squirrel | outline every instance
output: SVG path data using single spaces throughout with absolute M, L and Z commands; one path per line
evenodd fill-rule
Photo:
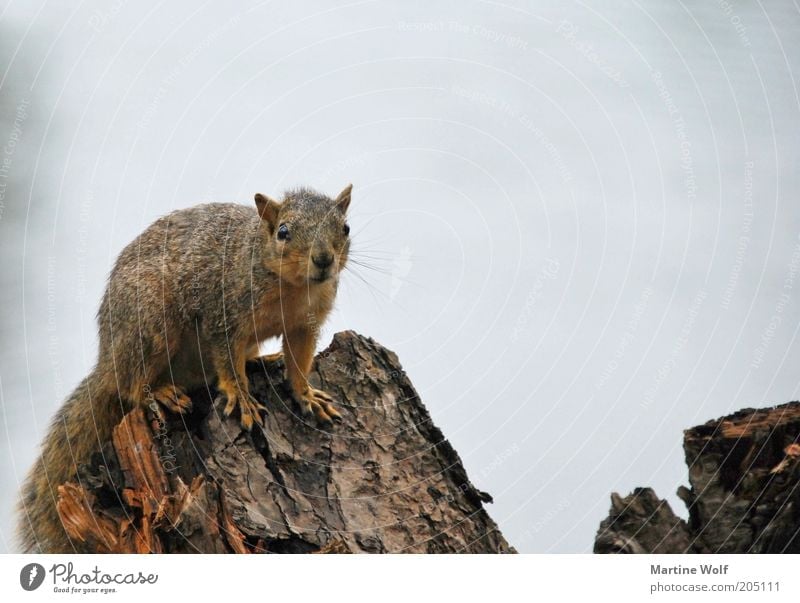
M 329 394 L 312 387 L 308 381 L 319 330 L 332 307 L 351 244 L 346 218 L 353 185 L 349 185 L 334 199 L 307 188 L 287 192 L 281 202 L 258 193 L 253 207 L 232 203 L 210 203 L 172 212 L 154 222 L 121 252 L 109 277 L 98 314 L 99 346 L 97 365 L 58 410 L 43 441 L 41 453 L 23 484 L 19 506 L 18 537 L 24 552 L 61 553 L 80 552 L 80 543 L 71 542 L 57 512 L 57 487 L 73 478 L 78 467 L 111 438 L 112 431 L 130 405 L 151 405 L 154 401 L 174 413 L 190 412 L 192 404 L 187 392 L 215 376 L 226 417 L 237 411 L 243 430 L 250 430 L 266 409 L 249 394 L 245 363 L 258 358 L 259 344 L 270 337 L 282 337 L 282 353 L 291 394 L 303 414 L 325 424 L 342 420 Z M 280 353 L 260 358 L 274 361 Z

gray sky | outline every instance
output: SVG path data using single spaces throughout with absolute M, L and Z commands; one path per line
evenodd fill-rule
M 687 480 L 681 447 L 682 429 L 735 410 L 797 399 L 799 347 L 797 343 L 800 254 L 800 174 L 798 170 L 800 17 L 794 2 L 590 2 L 298 2 L 180 3 L 19 1 L 0 3 L 0 163 L 10 160 L 0 178 L 0 233 L 3 255 L 0 330 L 0 445 L 8 462 L 0 463 L 0 548 L 11 551 L 11 509 L 19 481 L 31 462 L 50 416 L 96 361 L 95 314 L 109 268 L 120 249 L 160 214 L 208 200 L 250 202 L 255 191 L 273 194 L 302 183 L 332 194 L 353 181 L 352 223 L 356 246 L 385 272 L 360 271 L 372 286 L 347 276 L 322 344 L 338 329 L 356 329 L 396 351 L 436 421 L 463 457 L 473 481 L 496 498 L 489 510 L 511 543 L 524 552 L 588 552 L 612 492 L 649 484 L 676 506 L 675 489 Z

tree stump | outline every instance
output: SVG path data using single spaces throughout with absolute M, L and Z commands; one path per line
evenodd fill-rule
M 316 552 L 369 553 L 503 553 L 514 552 L 482 506 L 492 498 L 472 485 L 455 450 L 436 427 L 393 352 L 353 332 L 338 333 L 329 348 L 317 356 L 311 382 L 334 396 L 345 421 L 325 430 L 300 415 L 284 384 L 282 362 L 257 362 L 248 367 L 251 392 L 268 410 L 263 428 L 244 433 L 236 417 L 224 418 L 214 388 L 192 392 L 193 412 L 180 417 L 157 408 L 138 408 L 127 414 L 115 429 L 112 441 L 79 470 L 75 480 L 59 487 L 58 510 L 71 538 L 89 552 L 312 553 Z
M 609 517 L 602 522 L 595 541 L 594 551 L 600 553 L 800 553 L 800 402 L 758 410 L 748 409 L 685 431 L 684 447 L 691 488 L 679 487 L 678 496 L 687 504 L 689 515 L 688 523 L 676 517 L 666 501 L 660 501 L 652 490 L 640 488 L 624 499 L 614 492 Z

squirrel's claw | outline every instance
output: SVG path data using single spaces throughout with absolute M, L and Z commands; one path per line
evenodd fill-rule
M 240 412 L 240 422 L 243 429 L 247 431 L 251 430 L 254 424 L 263 425 L 261 413 L 266 411 L 267 409 L 248 393 L 231 394 L 223 393 L 227 400 L 223 413 L 227 417 L 233 414 L 234 410 L 238 407 Z
M 156 389 L 152 392 L 153 398 L 160 404 L 168 410 L 177 414 L 181 414 L 191 411 L 192 407 L 192 402 L 182 387 L 170 384 L 166 384 Z
M 330 425 L 334 422 L 339 423 L 343 421 L 342 416 L 338 412 L 333 405 L 327 403 L 321 402 L 314 407 L 314 412 L 315 416 L 319 422 Z
M 303 415 L 306 416 L 314 415 L 318 422 L 325 424 L 332 424 L 333 421 L 340 422 L 344 419 L 332 404 L 333 398 L 324 391 L 309 387 L 308 391 L 298 401 Z

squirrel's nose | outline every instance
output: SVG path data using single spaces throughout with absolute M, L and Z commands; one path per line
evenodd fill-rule
M 320 253 L 312 256 L 312 260 L 315 266 L 321 269 L 325 269 L 331 266 L 333 262 L 333 255 L 329 253 Z

